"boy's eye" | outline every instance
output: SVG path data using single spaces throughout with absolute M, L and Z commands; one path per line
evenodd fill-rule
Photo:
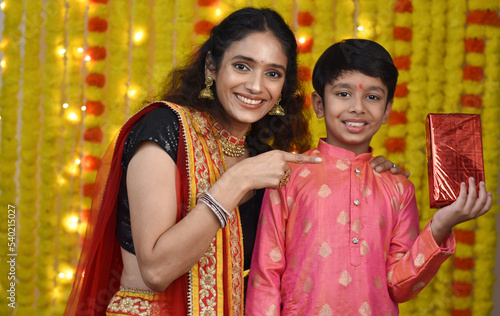
M 371 100 L 379 100 L 380 98 L 378 96 L 374 95 L 368 95 L 367 98 Z
M 337 93 L 338 96 L 343 97 L 348 97 L 349 95 L 349 93 L 347 92 L 341 92 Z

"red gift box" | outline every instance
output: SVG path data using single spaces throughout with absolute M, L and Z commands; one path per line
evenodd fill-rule
M 460 183 L 465 182 L 468 186 L 468 178 L 474 177 L 479 190 L 479 182 L 484 180 L 484 169 L 481 126 L 480 115 L 470 114 L 428 114 L 426 121 L 426 140 L 429 184 L 430 208 L 441 208 L 454 202 L 458 196 L 460 189 Z

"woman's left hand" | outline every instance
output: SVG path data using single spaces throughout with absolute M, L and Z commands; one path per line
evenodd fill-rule
M 392 162 L 388 160 L 383 156 L 377 156 L 371 161 L 371 165 L 374 170 L 380 173 L 380 172 L 389 171 L 393 174 L 400 174 L 402 173 L 402 169 L 398 166 Z M 402 174 L 407 178 L 410 176 L 410 172 L 406 172 Z

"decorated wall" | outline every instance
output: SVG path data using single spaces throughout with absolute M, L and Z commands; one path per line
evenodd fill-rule
M 0 315 L 62 315 L 72 283 L 90 208 L 90 196 L 100 159 L 111 138 L 128 117 L 143 106 L 143 100 L 154 100 L 158 88 L 168 72 L 206 38 L 212 26 L 233 10 L 246 6 L 271 7 L 279 11 L 295 32 L 300 49 L 301 79 L 308 92 L 312 92 L 311 75 L 313 64 L 323 50 L 336 41 L 353 37 L 376 40 L 389 50 L 400 72 L 393 109 L 388 124 L 382 128 L 372 143 L 376 154 L 384 155 L 411 173 L 420 210 L 421 228 L 432 218 L 434 211 L 429 208 L 425 145 L 425 118 L 428 113 L 481 113 L 487 189 L 494 192 L 495 205 L 487 215 L 456 228 L 457 252 L 444 265 L 436 277 L 416 299 L 401 305 L 401 315 L 489 315 L 493 307 L 494 268 L 497 237 L 495 217 L 498 212 L 498 200 L 500 93 L 500 0 L 332 0 L 328 1 L 300 0 L 36 0 L 3 0 L 1 4 L 3 23 L 0 46 L 1 55 L 0 122 Z M 324 135 L 323 124 L 312 115 L 311 127 L 316 139 Z

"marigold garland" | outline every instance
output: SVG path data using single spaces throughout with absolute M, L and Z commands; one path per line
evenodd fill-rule
M 129 68 L 129 64 L 131 41 L 131 8 L 126 1 L 113 1 L 109 3 L 111 13 L 108 18 L 109 30 L 109 40 L 107 48 L 107 60 L 109 67 L 109 71 L 107 75 L 106 95 L 104 101 L 108 110 L 104 114 L 107 123 L 104 127 L 102 143 L 104 147 L 108 145 L 111 139 L 120 127 L 126 120 L 129 115 L 129 107 L 127 94 L 128 90 L 128 82 L 130 77 Z M 87 101 L 87 113 L 99 116 L 104 113 L 105 107 L 103 102 L 99 101 Z
M 148 59 L 150 39 L 150 30 L 151 10 L 147 1 L 135 1 L 132 16 L 133 37 L 132 44 L 132 58 L 130 72 L 130 80 L 129 91 L 133 93 L 128 94 L 130 101 L 130 105 L 131 113 L 134 113 L 144 105 L 141 103 L 150 98 L 150 78 L 149 73 L 151 73 Z M 142 38 L 138 39 L 136 34 L 142 34 Z
M 153 69 L 152 86 L 156 89 L 161 89 L 161 84 L 165 79 L 170 69 L 172 68 L 174 60 L 174 26 L 175 24 L 173 18 L 174 15 L 170 16 L 165 15 L 164 12 L 175 12 L 175 3 L 168 1 L 155 1 L 153 6 L 154 36 L 153 65 L 154 65 Z M 159 94 L 156 91 L 155 94 Z
M 21 42 L 20 42 L 22 34 L 18 31 L 21 24 L 23 7 L 21 3 L 13 2 L 8 2 L 3 10 L 5 14 L 4 25 L 1 48 L 3 56 L 4 65 L 0 69 L 2 72 L 2 85 L 0 89 L 0 110 L 1 119 L 0 146 L 1 153 L 0 158 L 0 200 L 6 211 L 0 212 L 0 223 L 8 223 L 8 209 L 11 204 L 13 208 L 17 208 L 16 199 L 17 194 L 15 178 L 16 170 L 16 162 L 19 158 L 17 152 L 16 128 L 18 119 L 18 111 L 19 103 L 18 94 L 20 90 L 19 81 L 21 77 L 21 63 L 19 51 Z M 9 289 L 11 280 L 7 279 L 10 267 L 6 259 L 0 262 L 0 287 L 4 294 Z M 8 241 L 8 226 L 4 224 L 0 229 L 0 241 L 7 253 Z M 0 306 L 0 314 L 8 314 L 11 309 L 6 298 Z M 17 251 L 18 247 L 14 247 L 13 251 Z
M 53 251 L 57 235 L 54 227 L 57 227 L 58 215 L 55 211 L 57 198 L 57 183 L 58 147 L 53 145 L 59 142 L 59 131 L 63 123 L 63 119 L 59 114 L 62 101 L 61 88 L 63 84 L 63 77 L 64 61 L 57 48 L 64 47 L 64 15 L 60 13 L 64 11 L 64 3 L 51 3 L 50 11 L 46 6 L 45 9 L 48 15 L 45 21 L 45 34 L 44 41 L 46 45 L 45 58 L 42 68 L 42 85 L 41 94 L 42 124 L 40 150 L 40 177 L 41 181 L 39 193 L 39 214 L 38 218 L 39 226 L 37 233 L 38 238 L 37 251 L 37 262 L 36 266 L 37 276 L 35 283 L 38 293 L 36 301 L 36 308 L 40 310 L 49 310 L 52 305 L 55 293 L 54 284 L 57 274 L 55 270 L 57 251 Z
M 499 163 L 500 159 L 498 151 L 500 144 L 497 136 L 495 140 L 491 135 L 495 133 L 500 111 L 500 106 L 498 102 L 500 98 L 500 92 L 492 87 L 498 83 L 500 70 L 500 32 L 498 12 L 499 6 L 498 2 L 483 1 L 477 4 L 477 8 L 484 10 L 496 10 L 489 12 L 497 17 L 483 20 L 485 45 L 484 52 L 484 88 L 482 96 L 482 114 L 485 174 L 487 174 L 487 186 L 493 193 L 494 201 L 498 201 L 498 193 L 493 188 L 498 188 Z M 473 295 L 472 314 L 477 315 L 490 315 L 493 308 L 493 290 L 494 280 L 492 276 L 495 263 L 495 254 L 497 247 L 496 221 L 495 217 L 498 213 L 498 204 L 495 203 L 487 214 L 477 219 L 476 239 L 481 241 L 474 244 L 475 267 L 473 274 L 475 283 L 479 285 L 473 288 Z
M 36 290 L 33 286 L 35 275 L 35 265 L 37 260 L 36 251 L 32 250 L 36 248 L 36 232 L 38 228 L 39 196 L 36 194 L 40 191 L 39 172 L 39 167 L 37 156 L 39 149 L 39 137 L 41 130 L 40 98 L 42 77 L 40 70 L 40 40 L 26 41 L 24 49 L 32 53 L 24 55 L 24 82 L 23 91 L 29 91 L 29 93 L 23 93 L 21 136 L 21 144 L 20 183 L 21 187 L 19 205 L 23 212 L 19 212 L 18 222 L 20 226 L 18 230 L 19 244 L 24 246 L 19 248 L 18 264 L 19 278 L 24 281 L 18 283 L 18 294 L 26 299 L 18 301 L 17 308 L 20 314 L 32 314 L 36 311 L 33 305 Z M 31 34 L 32 38 L 40 39 L 42 19 L 34 19 L 34 23 L 26 26 L 26 33 Z M 30 16 L 37 16 L 43 9 L 39 1 L 31 0 L 26 3 L 26 14 Z

